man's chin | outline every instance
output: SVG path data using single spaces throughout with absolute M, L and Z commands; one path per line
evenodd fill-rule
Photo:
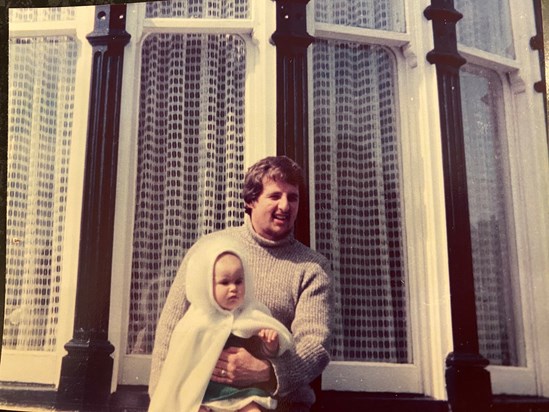
M 276 230 L 271 231 L 271 236 L 273 240 L 280 240 L 284 238 L 291 232 L 291 228 L 286 225 L 283 226 L 285 227 L 277 227 Z

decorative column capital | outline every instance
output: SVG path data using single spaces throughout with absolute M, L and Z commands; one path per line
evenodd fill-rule
M 275 32 L 272 36 L 272 41 L 278 48 L 291 49 L 295 48 L 300 49 L 307 48 L 315 39 L 307 33 L 306 26 L 306 7 L 309 0 L 276 0 L 276 14 L 277 28 Z
M 432 0 L 431 5 L 426 8 L 423 15 L 429 20 L 433 20 L 434 49 L 427 54 L 427 60 L 432 64 L 441 64 L 446 66 L 450 69 L 458 70 L 466 61 L 458 52 L 457 48 L 456 23 L 464 16 L 455 9 L 452 0 Z
M 93 47 L 106 46 L 110 48 L 121 49 L 129 42 L 131 35 L 125 31 L 126 19 L 126 5 L 98 5 L 95 9 L 95 18 L 94 31 L 85 36 Z

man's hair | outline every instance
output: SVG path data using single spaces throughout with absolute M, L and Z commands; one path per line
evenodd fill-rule
M 257 200 L 263 191 L 263 179 L 266 178 L 276 181 L 284 182 L 298 187 L 302 186 L 304 182 L 301 167 L 294 161 L 286 156 L 270 156 L 259 161 L 250 167 L 247 171 L 244 179 L 243 198 L 246 205 Z M 246 212 L 249 213 L 249 210 L 246 206 Z

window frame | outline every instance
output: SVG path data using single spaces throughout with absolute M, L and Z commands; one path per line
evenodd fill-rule
M 402 173 L 404 196 L 404 228 L 407 238 L 411 301 L 412 323 L 413 360 L 417 362 L 421 393 L 440 399 L 447 399 L 444 375 L 444 358 L 452 349 L 452 340 L 447 250 L 439 245 L 446 245 L 443 181 L 436 73 L 423 57 L 433 48 L 431 23 L 419 17 L 417 10 L 423 10 L 430 4 L 424 1 L 406 3 L 406 33 L 391 33 L 379 30 L 348 28 L 314 22 L 314 7 L 309 4 L 309 32 L 315 37 L 382 45 L 392 48 L 397 59 L 397 93 L 400 98 L 400 131 L 402 143 Z M 524 336 L 517 337 L 525 342 L 526 367 L 489 366 L 494 394 L 532 395 L 545 396 L 549 395 L 549 350 L 544 349 L 543 336 L 549 336 L 549 309 L 541 296 L 549 290 L 549 283 L 542 278 L 549 268 L 549 258 L 540 251 L 549 249 L 549 236 L 538 228 L 548 226 L 549 206 L 541 199 L 549 197 L 549 185 L 547 181 L 547 145 L 542 95 L 535 93 L 531 85 L 540 78 L 537 51 L 517 45 L 529 44 L 529 37 L 535 35 L 534 12 L 511 0 L 512 31 L 517 56 L 513 59 L 459 45 L 458 50 L 468 62 L 497 72 L 504 86 L 503 94 L 504 130 L 508 133 L 506 147 L 509 158 L 509 173 L 512 184 L 510 196 L 514 199 L 512 222 L 516 246 L 516 261 L 521 275 L 519 289 L 522 306 Z M 390 365 L 350 362 L 332 362 L 323 374 L 323 389 L 342 391 L 393 392 L 413 392 L 414 385 L 409 383 L 414 375 Z M 520 145 L 520 135 L 531 136 L 537 149 L 532 162 L 526 160 L 532 155 Z M 415 99 L 419 107 L 410 108 L 405 101 Z M 420 183 L 413 175 L 422 172 Z M 418 120 L 413 113 L 425 113 Z M 518 107 L 528 107 L 534 110 L 517 110 Z M 310 136 L 314 135 L 310 118 Z M 409 142 L 412 138 L 417 139 L 414 146 Z M 314 228 L 314 211 L 310 217 Z M 314 160 L 312 147 L 309 157 Z M 311 163 L 311 177 L 315 167 Z M 533 201 L 521 202 L 525 197 Z M 527 101 L 538 101 L 533 106 Z
M 75 12 L 74 20 L 39 22 L 14 22 L 9 25 L 9 38 L 25 37 L 67 36 L 75 38 L 78 48 L 78 56 L 76 65 L 73 125 L 68 180 L 63 250 L 62 254 L 63 264 L 61 273 L 59 317 L 55 349 L 51 352 L 33 351 L 24 351 L 3 349 L 0 373 L 0 381 L 8 381 L 41 384 L 57 387 L 60 375 L 62 358 L 66 353 L 64 346 L 72 337 L 76 294 L 76 278 L 80 237 L 80 222 L 84 171 L 82 165 L 84 164 L 88 117 L 88 102 L 91 73 L 92 49 L 85 36 L 93 30 L 95 6 L 84 6 L 74 8 Z
M 432 32 L 430 26 L 420 13 L 410 13 L 411 4 L 405 3 L 406 31 L 402 33 L 333 25 L 314 22 L 314 4 L 309 4 L 308 19 L 309 33 L 316 38 L 341 40 L 381 46 L 391 51 L 395 59 L 397 108 L 399 115 L 397 122 L 400 138 L 403 229 L 409 286 L 409 323 L 412 363 L 402 364 L 332 361 L 322 375 L 322 390 L 374 392 L 420 393 L 440 399 L 446 399 L 444 373 L 444 358 L 450 350 L 451 330 L 449 287 L 446 251 L 438 251 L 431 248 L 413 247 L 424 243 L 429 245 L 446 244 L 444 206 L 444 194 L 441 156 L 433 155 L 441 150 L 436 71 L 426 60 L 418 58 L 432 48 Z M 312 74 L 309 70 L 309 100 L 312 108 Z M 314 136 L 313 119 L 310 115 L 309 124 L 310 136 Z M 429 114 L 418 119 L 415 113 L 423 111 Z M 314 185 L 311 185 L 311 204 L 314 204 Z M 310 143 L 310 159 L 314 159 L 313 147 Z M 311 230 L 311 244 L 314 245 L 314 229 Z M 412 179 L 419 169 L 420 179 Z M 309 49 L 309 60 L 312 60 L 312 45 Z M 412 136 L 418 136 L 419 140 L 412 143 Z M 310 218 L 314 228 L 314 210 Z M 311 177 L 315 166 L 311 160 Z M 410 31 L 410 27 L 418 27 L 417 31 Z M 421 301 L 423 305 L 410 304 Z M 427 86 L 420 90 L 419 84 Z M 420 335 L 419 330 L 426 331 Z
M 490 372 L 493 394 L 500 394 L 548 396 L 549 390 L 549 361 L 549 352 L 543 342 L 543 336 L 549 336 L 548 322 L 549 308 L 540 302 L 541 289 L 547 293 L 549 283 L 541 281 L 541 274 L 549 269 L 549 258 L 540 254 L 541 248 L 549 249 L 549 236 L 535 229 L 541 222 L 541 227 L 547 227 L 549 208 L 541 199 L 549 197 L 548 185 L 542 176 L 547 176 L 547 147 L 542 145 L 547 144 L 543 110 L 543 95 L 534 91 L 533 84 L 541 77 L 537 52 L 529 47 L 530 37 L 535 35 L 533 2 L 529 6 L 521 5 L 516 1 L 510 0 L 510 13 L 515 53 L 514 59 L 458 44 L 458 51 L 471 65 L 496 73 L 501 80 L 503 106 L 501 123 L 503 155 L 507 156 L 504 166 L 509 177 L 511 186 L 507 194 L 512 200 L 510 207 L 510 232 L 515 247 L 510 256 L 519 279 L 512 279 L 519 289 L 516 297 L 520 300 L 522 335 L 517 336 L 517 341 L 523 343 L 526 366 L 509 366 L 489 365 L 486 369 Z M 530 136 L 539 150 L 526 153 L 521 146 L 521 136 Z M 532 180 L 537 181 L 537 190 Z M 533 110 L 519 109 L 526 107 Z
M 119 165 L 115 219 L 113 273 L 111 289 L 111 309 L 109 325 L 109 339 L 118 350 L 114 353 L 114 366 L 111 390 L 115 392 L 117 385 L 148 385 L 151 355 L 126 354 L 129 315 L 132 255 L 133 227 L 135 208 L 135 185 L 137 174 L 137 134 L 140 81 L 141 51 L 144 40 L 150 35 L 156 33 L 184 33 L 233 34 L 243 38 L 247 46 L 245 92 L 245 134 L 247 143 L 245 149 L 245 167 L 266 156 L 276 154 L 276 96 L 276 63 L 276 48 L 268 41 L 275 28 L 275 2 L 250 2 L 251 13 L 248 19 L 149 18 L 145 16 L 146 3 L 128 3 L 126 30 L 133 36 L 126 48 L 121 100 L 130 104 L 122 104 L 121 125 L 129 125 L 120 129 Z

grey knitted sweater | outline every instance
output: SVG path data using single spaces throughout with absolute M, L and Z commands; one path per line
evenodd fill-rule
M 328 262 L 325 257 L 302 244 L 291 235 L 279 241 L 272 241 L 262 238 L 254 232 L 247 214 L 245 224 L 239 227 L 226 229 L 222 232 L 229 233 L 244 244 L 247 249 L 250 268 L 255 275 L 256 298 L 267 306 L 275 317 L 289 329 L 293 335 L 296 346 L 296 352 L 287 352 L 279 358 L 271 360 L 277 381 L 277 388 L 274 394 L 280 401 L 280 407 L 296 402 L 310 406 L 314 401 L 314 393 L 308 384 L 319 375 L 329 362 L 329 347 L 331 339 L 331 314 L 333 310 L 333 291 Z M 186 264 L 194 249 L 194 245 L 186 255 L 172 285 L 158 323 L 152 359 L 149 387 L 150 395 L 154 392 L 168 348 L 170 337 L 175 326 L 187 309 L 188 303 L 185 297 L 184 275 Z M 206 236 L 216 236 L 221 232 L 216 232 Z

